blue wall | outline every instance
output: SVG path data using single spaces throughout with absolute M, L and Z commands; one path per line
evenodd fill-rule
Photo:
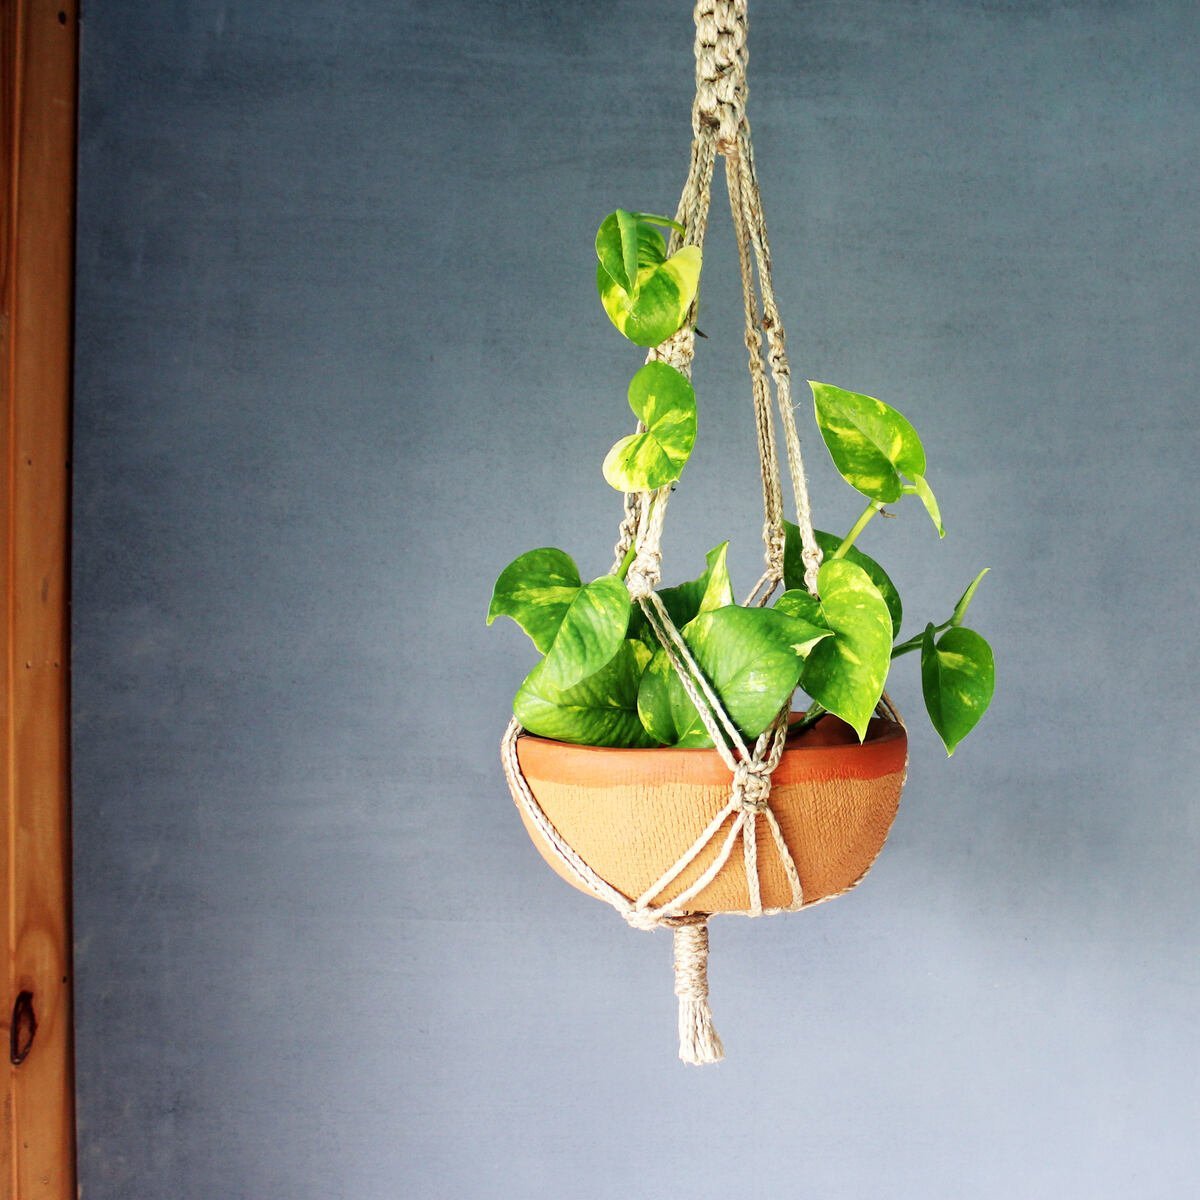
M 80 1168 L 87 1200 L 646 1198 L 665 1196 L 1174 1199 L 1195 1189 L 1200 822 L 1196 819 L 1195 590 L 1198 10 L 1191 4 L 849 0 L 753 6 L 750 110 L 795 372 L 890 399 L 923 431 L 950 535 L 940 544 L 919 512 L 872 526 L 862 545 L 892 564 L 914 620 L 940 619 L 979 565 L 993 567 L 972 612 L 999 654 L 995 709 L 949 763 L 921 714 L 916 671 L 901 671 L 895 695 L 913 725 L 910 781 L 890 846 L 860 891 L 799 917 L 714 924 L 713 1005 L 731 1057 L 703 1072 L 676 1063 L 667 935 L 640 934 L 551 875 L 528 844 L 502 782 L 495 750 L 512 692 L 532 660 L 519 632 L 482 626 L 492 578 L 521 549 L 562 544 L 593 574 L 606 568 L 620 509 L 597 464 L 628 423 L 623 388 L 639 358 L 614 335 L 595 302 L 590 238 L 612 206 L 671 209 L 685 170 L 693 69 L 686 3 L 146 3 L 94 0 L 83 21 L 76 421 L 74 720 Z M 707 547 L 730 536 L 741 591 L 757 576 L 757 485 L 732 238 L 718 202 L 710 240 L 697 377 L 702 435 L 667 526 L 666 579 L 690 578 Z M 846 527 L 858 504 L 830 468 L 802 405 L 819 523 Z

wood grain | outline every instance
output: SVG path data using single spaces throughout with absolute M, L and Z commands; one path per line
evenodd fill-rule
M 6 1056 L 0 1155 L 0 1178 L 13 1200 L 64 1200 L 75 1195 L 69 897 L 68 579 L 69 475 L 74 175 L 77 68 L 77 9 L 73 3 L 6 0 L 1 5 L 4 163 L 0 365 L 3 382 L 3 540 L 0 581 L 5 607 L 5 683 L 2 692 L 4 794 L 0 890 L 6 940 L 6 995 L 0 999 L 0 1019 L 8 1035 L 3 1042 L 27 1053 Z M 11 1013 L 21 993 L 28 994 L 24 1013 L 14 1034 Z

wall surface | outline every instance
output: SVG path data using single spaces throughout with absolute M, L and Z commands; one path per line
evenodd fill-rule
M 1198 10 L 1196 4 L 842 0 L 753 6 L 751 114 L 795 372 L 889 398 L 922 429 L 950 534 L 939 544 L 919 511 L 871 527 L 862 544 L 893 566 L 913 622 L 939 620 L 979 565 L 992 567 L 972 614 L 998 650 L 999 692 L 985 723 L 948 763 L 921 713 L 916 669 L 900 671 L 895 692 L 913 727 L 910 783 L 889 847 L 860 891 L 800 917 L 715 923 L 712 1002 L 731 1057 L 702 1071 L 675 1062 L 668 936 L 640 934 L 551 875 L 528 844 L 502 782 L 495 747 L 531 650 L 512 625 L 483 626 L 491 580 L 522 549 L 561 544 L 592 574 L 606 569 L 620 509 L 597 464 L 629 422 L 622 393 L 639 357 L 612 332 L 594 300 L 591 236 L 612 206 L 671 209 L 686 167 L 692 36 L 686 3 L 92 2 L 84 14 L 77 327 L 74 762 L 80 1170 L 86 1200 L 766 1197 L 1174 1198 L 1195 1189 L 1200 901 L 1194 564 L 1198 271 Z M 707 258 L 699 447 L 673 505 L 666 543 L 668 580 L 693 576 L 704 549 L 729 536 L 741 587 L 756 577 L 758 505 L 732 240 L 718 206 Z M 858 505 L 830 469 L 802 405 L 820 524 L 846 527 Z

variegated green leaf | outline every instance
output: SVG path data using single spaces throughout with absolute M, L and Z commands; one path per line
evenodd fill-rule
M 676 627 L 681 628 L 702 612 L 711 611 L 734 603 L 732 586 L 727 566 L 728 542 L 724 542 L 706 554 L 706 570 L 698 578 L 660 591 L 659 595 Z
M 887 603 L 864 569 L 844 558 L 824 561 L 818 575 L 819 600 L 805 591 L 790 591 L 781 596 L 775 607 L 832 631 L 834 636 L 816 645 L 809 654 L 799 681 L 802 687 L 826 709 L 850 724 L 863 740 L 873 712 L 881 696 L 890 664 L 893 631 Z
M 916 474 L 912 477 L 914 491 L 925 507 L 938 533 L 939 538 L 944 537 L 946 533 L 942 520 L 938 503 L 932 490 L 923 475 Z
M 559 690 L 569 688 L 597 671 L 611 659 L 625 638 L 630 616 L 630 597 L 624 582 L 615 576 L 606 575 L 580 588 L 564 612 L 561 623 L 542 665 L 542 680 Z
M 701 251 L 696 246 L 685 246 L 665 261 L 654 265 L 640 266 L 632 293 L 618 284 L 602 263 L 597 267 L 597 285 L 604 308 L 616 328 L 631 341 L 640 346 L 656 346 L 674 334 L 684 323 L 697 291 L 702 261 Z
M 522 554 L 504 569 L 496 582 L 487 615 L 488 626 L 499 616 L 509 616 L 523 629 L 541 653 L 549 651 L 567 610 L 581 588 L 581 578 L 574 562 L 565 552 L 554 548 L 540 548 Z
M 618 208 L 602 222 L 597 232 L 595 246 L 598 259 L 605 271 L 616 284 L 628 292 L 633 290 L 636 285 L 639 266 L 639 222 L 635 214 Z M 661 248 L 663 238 L 653 230 L 647 230 L 656 237 Z M 660 249 L 659 256 L 655 261 L 661 261 L 666 253 Z
M 966 613 L 982 580 L 991 568 L 984 567 L 968 586 L 955 606 L 949 623 L 953 626 L 960 626 L 965 618 Z
M 994 660 L 991 648 L 982 636 L 963 626 L 950 627 L 935 641 L 933 625 L 928 625 L 922 640 L 921 663 L 922 688 L 927 709 L 932 723 L 944 744 L 949 756 L 979 721 L 991 701 L 994 689 Z
M 685 226 L 674 219 L 663 215 L 638 212 L 633 214 L 639 222 L 671 228 L 682 235 L 686 233 Z
M 902 472 L 913 478 L 923 474 L 926 464 L 924 450 L 915 429 L 898 411 L 878 399 L 811 380 L 818 426 L 838 470 L 851 485 L 870 498 L 886 503 L 898 501 L 903 489 Z
M 671 704 L 670 680 L 673 670 L 669 659 L 664 650 L 658 648 L 641 676 L 637 699 L 637 711 L 642 724 L 648 735 L 658 743 L 671 746 L 678 745 L 683 732 L 677 723 L 677 715 Z M 697 720 L 694 707 L 688 705 L 689 713 L 680 714 L 688 723 Z
M 903 608 L 899 592 L 886 572 L 874 559 L 852 545 L 843 555 L 844 559 L 861 567 L 880 591 L 887 605 L 894 632 L 898 634 L 902 624 Z M 785 521 L 785 543 L 784 584 L 787 589 L 805 589 L 803 561 L 801 555 L 802 546 L 798 526 Z M 816 541 L 825 558 L 830 559 L 841 543 L 841 538 L 834 534 L 815 529 Z
M 644 730 L 637 711 L 638 688 L 642 672 L 650 658 L 650 651 L 638 641 L 624 641 L 604 667 L 581 682 L 565 689 L 556 687 L 546 680 L 544 663 L 539 663 L 518 690 L 514 703 L 514 712 L 519 722 L 532 733 L 557 740 L 597 746 L 646 747 L 655 742 Z
M 634 375 L 628 390 L 629 406 L 646 430 L 623 438 L 612 447 L 603 464 L 603 476 L 611 486 L 622 492 L 649 491 L 662 487 L 678 479 L 689 457 L 696 438 L 697 418 L 695 396 L 692 386 L 685 376 L 665 362 L 653 361 L 646 364 Z
M 746 739 L 754 738 L 766 729 L 795 689 L 805 656 L 816 642 L 829 636 L 829 631 L 772 609 L 731 606 L 701 613 L 681 631 L 697 663 L 721 699 L 732 721 Z M 712 742 L 676 674 L 672 671 L 667 681 L 671 719 L 677 733 L 677 746 L 709 746 Z

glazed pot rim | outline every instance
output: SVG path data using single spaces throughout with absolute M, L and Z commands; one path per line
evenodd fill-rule
M 548 738 L 523 730 L 519 738 L 533 740 L 558 753 L 576 753 L 587 756 L 603 756 L 607 758 L 633 756 L 642 761 L 651 754 L 667 755 L 677 761 L 697 763 L 704 760 L 720 758 L 714 747 L 693 748 L 668 746 L 638 747 L 608 747 L 569 742 Z M 902 723 L 883 716 L 872 716 L 864 741 L 835 742 L 823 741 L 806 742 L 792 739 L 790 733 L 786 749 L 788 756 L 798 753 L 827 753 L 832 750 L 843 751 L 864 750 L 868 747 L 883 746 L 907 737 L 906 728 Z M 804 717 L 804 711 L 792 710 L 789 716 L 789 725 L 793 725 Z M 838 717 L 828 714 L 828 718 L 844 726 Z

